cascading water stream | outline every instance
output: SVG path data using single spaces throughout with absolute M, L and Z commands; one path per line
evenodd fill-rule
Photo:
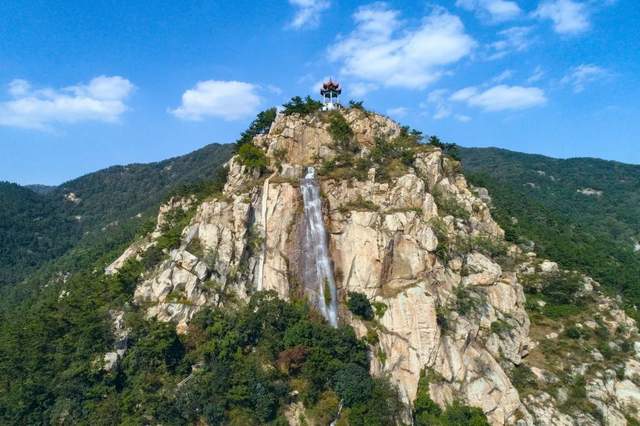
M 316 304 L 325 318 L 333 327 L 337 327 L 337 293 L 327 243 L 327 235 L 322 214 L 320 192 L 313 167 L 309 167 L 305 176 L 301 183 L 301 190 L 304 204 L 305 232 L 304 256 L 308 259 L 304 264 L 316 266 L 305 272 L 305 281 L 307 285 L 311 284 L 316 288 L 311 289 L 316 295 Z

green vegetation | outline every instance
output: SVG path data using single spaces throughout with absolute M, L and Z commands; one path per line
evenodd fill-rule
M 524 363 L 514 367 L 513 368 L 510 373 L 510 378 L 513 385 L 518 391 L 522 399 L 527 395 L 532 393 L 538 389 L 538 382 L 531 369 Z
M 158 205 L 170 194 L 203 194 L 215 192 L 217 183 L 225 172 L 220 166 L 230 158 L 233 146 L 213 144 L 184 156 L 145 165 L 137 164 L 113 167 L 87 175 L 39 193 L 14 184 L 0 183 L 0 278 L 1 304 L 13 304 L 14 285 L 39 270 L 36 275 L 49 275 L 60 270 L 71 272 L 101 256 L 109 257 L 111 253 L 118 250 L 135 236 L 141 225 L 156 214 Z M 64 196 L 72 192 L 79 198 L 79 202 L 67 201 Z M 26 285 L 21 294 L 31 294 L 33 286 Z M 53 263 L 46 268 L 49 272 L 41 270 L 49 262 Z M 41 283 L 49 278 L 42 276 Z
M 626 303 L 628 313 L 638 318 L 638 312 L 633 306 L 640 306 L 640 252 L 634 252 L 633 243 L 640 238 L 640 166 L 586 158 L 562 160 L 495 149 L 475 149 L 461 148 L 460 152 L 468 179 L 472 184 L 489 188 L 493 201 L 493 216 L 504 229 L 509 240 L 520 243 L 535 242 L 537 252 L 542 256 L 555 260 L 564 268 L 583 272 L 591 276 L 612 292 L 621 294 Z M 601 195 L 586 195 L 577 191 L 588 188 L 602 190 Z
M 195 209 L 184 210 L 181 208 L 176 208 L 167 214 L 166 221 L 160 229 L 162 235 L 157 239 L 156 248 L 162 251 L 166 250 L 169 251 L 179 247 L 183 230 L 188 224 L 195 213 Z
M 348 104 L 349 108 L 351 108 L 356 109 L 361 111 L 366 112 L 366 110 L 364 106 L 363 101 L 360 101 L 350 100 Z
M 360 196 L 356 199 L 345 204 L 340 206 L 339 210 L 344 213 L 352 211 L 376 211 L 380 208 L 370 200 L 365 199 Z
M 418 391 L 413 411 L 413 418 L 415 426 L 489 426 L 488 420 L 481 409 L 463 405 L 456 401 L 450 406 L 443 410 L 432 400 L 429 394 L 429 385 L 427 377 L 423 374 L 420 379 L 418 387 Z
M 367 297 L 363 293 L 355 292 L 349 292 L 348 294 L 347 307 L 353 314 L 358 316 L 365 320 L 372 320 L 374 317 L 374 312 L 370 302 Z
M 503 319 L 499 319 L 491 323 L 491 331 L 494 333 L 498 334 L 502 334 L 509 333 L 514 327 L 510 323 Z
M 399 176 L 405 172 L 414 162 L 416 153 L 422 139 L 421 133 L 416 130 L 411 130 L 406 126 L 401 128 L 400 134 L 392 140 L 381 137 L 376 138 L 375 143 L 370 155 L 370 159 L 376 166 L 376 179 L 383 181 Z
M 244 307 L 222 311 L 204 310 L 195 317 L 186 336 L 176 335 L 174 326 L 145 320 L 143 312 L 127 304 L 142 270 L 140 262 L 131 262 L 116 276 L 80 274 L 71 278 L 66 287 L 65 303 L 59 303 L 58 289 L 51 289 L 41 301 L 26 311 L 2 318 L 7 322 L 0 332 L 0 384 L 4 390 L 0 397 L 0 421 L 4 424 L 48 424 L 61 423 L 135 424 L 146 423 L 181 424 L 206 422 L 210 424 L 262 424 L 282 421 L 283 410 L 290 401 L 290 393 L 295 390 L 310 412 L 333 421 L 339 400 L 344 404 L 343 416 L 351 424 L 390 424 L 398 417 L 399 404 L 395 390 L 383 379 L 369 377 L 367 349 L 350 328 L 333 328 L 313 318 L 311 307 L 302 302 L 291 304 L 278 299 L 276 293 L 257 293 Z M 102 371 L 102 355 L 113 347 L 108 309 L 127 305 L 126 324 L 131 330 L 126 354 L 113 372 Z M 199 364 L 198 371 L 191 373 L 193 364 Z
M 259 113 L 254 121 L 250 125 L 248 129 L 242 133 L 240 138 L 236 142 L 236 151 L 245 144 L 250 144 L 255 136 L 267 133 L 271 126 L 277 115 L 277 108 L 271 108 Z
M 442 150 L 445 154 L 449 156 L 456 161 L 460 161 L 460 154 L 459 147 L 454 143 L 446 143 L 441 141 L 437 136 L 434 135 L 429 137 L 428 144 L 429 144 Z
M 588 295 L 581 293 L 582 285 L 582 278 L 578 273 L 564 272 L 560 272 L 553 274 L 544 276 L 537 274 L 526 276 L 521 280 L 530 302 L 529 308 L 533 315 L 543 315 L 549 318 L 557 319 L 571 316 L 579 313 L 590 299 Z M 540 307 L 536 302 L 541 299 L 544 303 L 544 307 Z
M 304 115 L 312 114 L 321 110 L 323 106 L 323 103 L 315 100 L 309 96 L 304 99 L 298 96 L 294 96 L 288 103 L 283 104 L 284 109 L 283 111 L 285 115 L 290 115 L 295 113 L 299 114 Z
M 376 168 L 376 179 L 380 181 L 386 181 L 404 174 L 413 163 L 417 152 L 425 146 L 420 144 L 422 137 L 420 132 L 403 127 L 398 136 L 392 139 L 380 136 L 376 138 L 375 143 L 368 155 L 362 155 L 360 146 L 354 141 L 353 132 L 342 114 L 338 111 L 329 113 L 329 130 L 334 142 L 334 148 L 337 152 L 336 158 L 331 160 L 325 160 L 322 164 L 319 171 L 319 175 L 339 179 L 347 179 L 354 178 L 358 180 L 367 180 L 369 169 Z
M 50 197 L 46 195 L 38 194 L 29 189 L 15 184 L 0 182 L 0 260 L 0 286 L 15 282 L 23 278 L 31 271 L 45 261 L 59 256 L 72 247 L 80 237 L 82 226 L 79 221 L 66 214 L 63 208 Z
M 338 111 L 331 111 L 329 114 L 329 132 L 332 137 L 336 149 L 342 152 L 347 151 L 351 152 L 353 154 L 359 152 L 359 146 L 353 142 L 354 135 L 353 131 L 344 117 L 343 114 Z
M 447 194 L 437 188 L 432 192 L 432 194 L 439 209 L 439 213 L 444 216 L 449 215 L 466 220 L 470 219 L 470 214 L 455 198 L 455 197 Z
M 240 163 L 250 169 L 258 171 L 262 173 L 267 167 L 267 159 L 266 155 L 263 150 L 259 148 L 252 144 L 243 144 L 238 150 L 238 156 Z

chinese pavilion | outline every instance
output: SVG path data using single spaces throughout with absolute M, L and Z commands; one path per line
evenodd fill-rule
M 323 96 L 324 105 L 323 110 L 327 111 L 336 109 L 340 107 L 339 100 L 339 96 L 342 91 L 340 84 L 330 79 L 324 83 L 319 93 Z

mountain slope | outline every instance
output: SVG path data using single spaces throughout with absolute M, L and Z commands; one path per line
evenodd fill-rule
M 155 163 L 117 166 L 86 175 L 45 191 L 39 188 L 38 193 L 12 184 L 0 184 L 0 201 L 3 201 L 0 215 L 0 286 L 20 281 L 44 263 L 58 257 L 79 243 L 83 239 L 100 238 L 99 234 L 107 232 L 108 228 L 129 221 L 138 214 L 147 215 L 150 210 L 155 210 L 166 195 L 183 185 L 213 179 L 220 165 L 227 161 L 232 152 L 233 145 L 212 144 L 189 154 Z
M 540 258 L 525 245 L 508 243 L 491 214 L 485 190 L 468 185 L 459 162 L 436 145 L 422 145 L 420 134 L 358 106 L 334 112 L 318 112 L 319 104 L 302 100 L 286 105 L 282 114 L 263 116 L 258 131 L 246 135 L 222 175 L 216 175 L 206 190 L 184 189 L 158 207 L 156 219 L 137 230 L 135 238 L 119 250 L 106 240 L 114 234 L 133 235 L 133 220 L 112 225 L 55 260 L 47 274 L 34 274 L 29 279 L 40 291 L 26 302 L 0 312 L 0 421 L 4 424 L 68 424 L 329 425 L 354 426 L 399 424 L 430 425 L 625 425 L 640 420 L 640 339 L 635 321 L 589 277 Z
M 73 245 L 74 240 L 78 238 L 80 230 L 78 222 L 61 211 L 53 200 L 36 193 L 29 189 L 10 183 L 0 182 L 0 286 L 24 277 L 45 260 L 60 256 Z
M 587 272 L 612 290 L 623 294 L 630 305 L 640 306 L 640 252 L 634 250 L 640 235 L 640 166 L 587 158 L 562 160 L 492 148 L 461 148 L 460 153 L 466 173 L 472 183 L 488 188 L 492 195 L 495 217 L 511 238 L 521 237 L 536 242 L 536 252 L 550 258 L 557 259 L 563 267 Z

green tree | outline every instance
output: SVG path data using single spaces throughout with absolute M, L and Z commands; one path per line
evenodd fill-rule
M 348 309 L 354 314 L 366 320 L 372 320 L 374 317 L 374 313 L 371 304 L 368 299 L 363 293 L 355 292 L 349 292 L 348 294 L 347 305 Z

